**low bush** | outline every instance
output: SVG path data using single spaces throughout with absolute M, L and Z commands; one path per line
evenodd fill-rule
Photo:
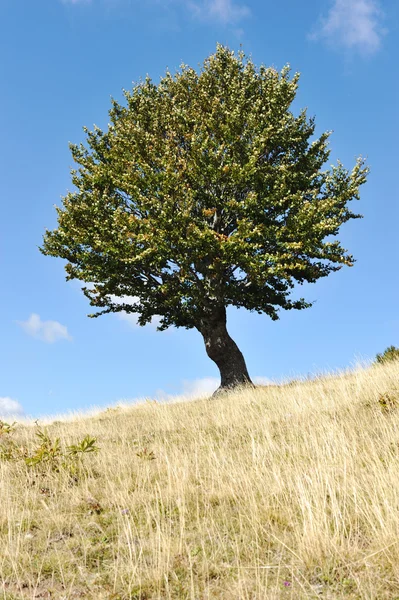
M 86 435 L 81 441 L 76 444 L 68 446 L 63 450 L 60 438 L 51 439 L 47 432 L 43 430 L 37 425 L 38 429 L 36 436 L 38 444 L 31 448 L 19 444 L 15 442 L 12 436 L 16 428 L 16 424 L 9 424 L 0 420 L 0 459 L 12 461 L 24 461 L 28 467 L 47 466 L 53 471 L 59 472 L 63 468 L 70 470 L 80 461 L 83 454 L 96 452 L 100 449 L 96 445 L 96 438 Z
M 378 353 L 376 356 L 376 363 L 382 364 L 388 362 L 395 360 L 399 360 L 399 348 L 395 347 L 396 346 L 391 345 L 382 353 Z

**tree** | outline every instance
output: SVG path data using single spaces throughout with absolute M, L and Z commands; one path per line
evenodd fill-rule
M 42 253 L 66 259 L 67 280 L 76 279 L 91 284 L 82 288 L 91 305 L 100 309 L 89 317 L 120 311 L 138 314 L 138 323 L 145 326 L 155 314 L 161 316 L 159 331 L 172 326 L 197 329 L 203 336 L 207 353 L 220 369 L 221 389 L 251 382 L 243 355 L 226 330 L 226 308 L 231 305 L 277 318 L 279 309 L 305 309 L 312 303 L 289 299 L 294 283 L 314 282 L 354 260 L 334 237 L 343 223 L 360 216 L 349 211 L 348 201 L 359 198 L 359 186 L 365 182 L 368 170 L 361 158 L 350 173 L 339 162 L 329 170 L 320 170 L 329 157 L 328 131 L 312 141 L 316 123 L 303 109 L 297 117 L 289 110 L 297 92 L 299 74 L 290 77 L 289 66 L 278 73 L 274 68 L 256 67 L 250 58 L 219 45 L 215 53 L 206 59 L 199 72 L 185 65 L 174 76 L 168 71 L 157 85 L 148 77 L 125 92 L 126 106 L 113 100 L 108 131 L 86 129 L 87 145 L 71 145 L 72 156 L 79 168 L 71 172 L 76 190 L 67 194 L 58 213 L 58 228 L 45 233 Z

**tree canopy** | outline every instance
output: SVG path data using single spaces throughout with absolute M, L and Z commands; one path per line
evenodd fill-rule
M 296 283 L 313 282 L 355 261 L 335 237 L 343 223 L 360 216 L 352 212 L 347 203 L 359 197 L 359 186 L 365 182 L 368 170 L 360 157 L 350 172 L 340 163 L 323 170 L 329 156 L 328 131 L 315 138 L 315 121 L 304 108 L 297 116 L 290 110 L 298 89 L 299 73 L 291 77 L 288 65 L 280 72 L 264 66 L 256 67 L 251 59 L 218 44 L 216 53 L 208 57 L 198 71 L 184 64 L 176 74 L 168 72 L 156 84 L 148 77 L 124 93 L 125 105 L 113 100 L 107 130 L 85 128 L 87 144 L 71 145 L 72 157 L 79 167 L 71 172 L 75 190 L 67 194 L 58 213 L 58 228 L 45 234 L 42 253 L 66 259 L 67 277 L 91 284 L 82 289 L 96 310 L 91 316 L 120 311 L 137 314 L 139 324 L 144 325 L 155 315 L 161 315 L 159 330 L 172 325 L 203 330 L 216 314 L 222 314 L 229 305 L 248 308 L 277 320 L 279 309 L 302 309 L 311 305 L 305 299 L 293 300 L 289 297 Z

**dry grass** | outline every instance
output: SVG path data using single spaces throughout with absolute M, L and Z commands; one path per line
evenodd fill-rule
M 39 464 L 30 468 L 21 460 L 0 462 L 0 598 L 107 599 L 267 600 L 312 598 L 386 600 L 399 599 L 399 408 L 399 361 L 343 375 L 236 393 L 214 399 L 168 404 L 149 402 L 138 406 L 114 408 L 94 416 L 55 422 L 46 428 L 51 437 L 60 437 L 63 444 L 75 443 L 87 434 L 97 437 L 100 452 L 84 456 L 83 465 L 76 474 L 64 467 L 57 472 Z M 20 425 L 11 435 L 21 447 L 35 447 L 35 427 Z

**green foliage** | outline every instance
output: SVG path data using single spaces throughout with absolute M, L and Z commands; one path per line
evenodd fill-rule
M 1 420 L 0 421 L 0 437 L 4 435 L 10 435 L 15 429 L 17 424 L 14 421 L 11 425 Z
M 69 446 L 63 451 L 60 438 L 52 439 L 47 432 L 39 428 L 36 434 L 39 444 L 30 451 L 27 447 L 18 445 L 14 440 L 9 437 L 15 429 L 14 425 L 9 425 L 0 421 L 0 437 L 3 430 L 8 435 L 7 440 L 0 443 L 0 459 L 12 461 L 23 460 L 28 467 L 48 467 L 52 470 L 58 472 L 63 467 L 74 474 L 78 469 L 77 461 L 79 461 L 83 454 L 96 452 L 100 449 L 96 446 L 96 438 L 86 435 L 78 444 Z
M 95 445 L 96 441 L 96 438 L 86 435 L 81 441 L 78 445 L 72 445 L 67 448 L 68 456 L 79 456 L 83 454 L 88 453 L 96 452 L 100 449 Z
M 376 356 L 376 363 L 383 364 L 391 361 L 398 360 L 399 360 L 399 348 L 396 347 L 392 345 L 388 347 L 387 347 L 383 353 L 378 353 Z
M 51 439 L 46 432 L 39 430 L 36 435 L 40 442 L 31 455 L 26 457 L 25 461 L 28 466 L 33 466 L 44 463 L 49 464 L 53 469 L 57 469 L 60 461 L 63 456 L 60 445 L 60 438 L 56 438 L 55 440 L 51 440 Z
M 14 432 L 16 428 L 16 423 L 9 424 L 5 422 L 0 420 L 0 460 L 13 460 L 17 457 L 19 457 L 24 454 L 24 449 L 18 447 L 18 446 L 11 437 Z
M 273 68 L 256 67 L 250 58 L 219 45 L 215 53 L 207 58 L 199 72 L 185 64 L 174 76 L 168 71 L 157 85 L 148 77 L 125 92 L 126 106 L 113 100 L 108 131 L 85 129 L 88 144 L 70 145 L 77 168 L 71 172 L 75 191 L 68 193 L 58 211 L 58 228 L 45 234 L 42 253 L 66 260 L 67 279 L 77 279 L 90 284 L 82 289 L 92 305 L 100 310 L 89 316 L 121 311 L 138 314 L 139 325 L 145 325 L 155 315 L 161 315 L 159 330 L 172 326 L 196 327 L 219 307 L 237 306 L 278 318 L 278 309 L 302 309 L 311 305 L 303 299 L 289 299 L 295 283 L 313 282 L 355 261 L 334 237 L 345 222 L 360 217 L 348 208 L 349 201 L 359 198 L 359 188 L 366 180 L 368 169 L 360 157 L 350 173 L 341 163 L 323 170 L 330 153 L 328 146 L 329 131 L 314 139 L 315 121 L 303 109 L 296 117 L 290 109 L 297 93 L 299 74 L 290 77 L 289 66 L 278 72 Z

